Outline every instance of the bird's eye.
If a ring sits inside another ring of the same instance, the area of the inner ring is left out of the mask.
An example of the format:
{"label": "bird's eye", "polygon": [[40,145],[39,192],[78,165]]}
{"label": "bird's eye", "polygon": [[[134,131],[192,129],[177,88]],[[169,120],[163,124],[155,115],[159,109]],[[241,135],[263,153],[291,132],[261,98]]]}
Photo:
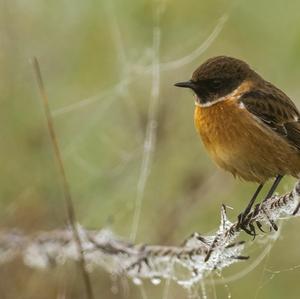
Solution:
{"label": "bird's eye", "polygon": [[210,85],[213,89],[217,90],[217,89],[221,88],[222,84],[222,80],[218,79],[213,79],[212,81],[211,79]]}

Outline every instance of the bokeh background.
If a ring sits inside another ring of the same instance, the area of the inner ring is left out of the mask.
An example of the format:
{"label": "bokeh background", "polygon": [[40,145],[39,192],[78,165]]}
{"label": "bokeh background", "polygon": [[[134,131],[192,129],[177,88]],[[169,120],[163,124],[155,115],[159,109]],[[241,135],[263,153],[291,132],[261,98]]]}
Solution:
{"label": "bokeh background", "polygon": [[[299,1],[229,1],[171,0],[162,1],[126,0],[74,1],[0,0],[0,89],[1,93],[0,130],[0,219],[2,229],[20,228],[29,233],[63,227],[66,221],[60,178],[49,138],[42,106],[30,59],[36,55],[40,62],[63,157],[72,192],[78,220],[87,228],[109,227],[116,233],[126,238],[134,237],[136,224],[136,242],[159,244],[179,244],[194,231],[202,233],[213,231],[218,225],[220,204],[225,203],[233,207],[230,216],[233,220],[246,204],[255,188],[254,184],[238,181],[220,170],[210,161],[193,127],[193,94],[173,87],[174,82],[187,79],[198,65],[211,56],[225,54],[244,59],[266,78],[280,87],[300,106],[300,5]],[[284,223],[279,237],[276,241],[264,238],[252,243],[247,235],[242,237],[250,242],[247,251],[251,259],[233,266],[219,275],[212,276],[204,282],[207,298],[299,298],[300,236],[299,232],[300,220],[295,219]],[[0,298],[84,298],[84,290],[80,273],[72,262],[62,267],[40,271],[26,268],[20,259],[0,266]],[[113,282],[110,276],[99,267],[91,276],[97,298],[125,298],[120,281]],[[129,298],[163,298],[165,283],[156,287],[145,281],[142,288],[128,281]],[[188,298],[187,291],[171,283],[168,298]],[[294,178],[285,178],[278,191],[285,192],[293,186]],[[140,219],[135,222],[135,209],[141,202]]]}

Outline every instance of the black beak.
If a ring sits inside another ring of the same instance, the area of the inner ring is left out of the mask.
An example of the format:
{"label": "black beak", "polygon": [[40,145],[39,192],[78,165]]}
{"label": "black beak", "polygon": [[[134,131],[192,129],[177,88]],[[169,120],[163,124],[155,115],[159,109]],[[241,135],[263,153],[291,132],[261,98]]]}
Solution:
{"label": "black beak", "polygon": [[191,80],[184,82],[179,82],[174,84],[174,86],[179,87],[185,88],[189,88],[195,91],[197,87],[196,83]]}

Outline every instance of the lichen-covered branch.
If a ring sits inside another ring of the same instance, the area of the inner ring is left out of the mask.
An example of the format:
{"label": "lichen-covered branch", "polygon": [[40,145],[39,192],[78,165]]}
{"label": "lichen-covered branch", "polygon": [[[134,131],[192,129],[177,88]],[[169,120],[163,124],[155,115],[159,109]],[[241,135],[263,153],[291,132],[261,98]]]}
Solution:
{"label": "lichen-covered branch", "polygon": [[[249,258],[243,255],[243,250],[247,243],[236,240],[241,231],[237,223],[229,221],[226,214],[226,207],[222,205],[220,226],[214,235],[204,236],[194,233],[180,246],[168,246],[132,244],[115,235],[110,231],[106,229],[95,231],[85,229],[78,225],[80,237],[89,271],[96,267],[101,267],[110,273],[129,277],[137,284],[141,283],[143,279],[150,279],[155,285],[163,279],[171,279],[181,285],[188,287],[198,282],[208,274],[217,269],[222,269],[234,263]],[[37,268],[45,268],[59,264],[63,264],[68,260],[79,260],[78,252],[70,229],[62,229],[48,232],[42,232],[28,236],[18,230],[4,231],[0,232],[0,263],[8,262],[17,257],[21,257],[26,265]],[[270,225],[270,221],[275,222],[281,218],[287,218],[300,215],[299,211],[295,211],[299,203],[300,189],[300,181],[298,181],[293,190],[285,195],[281,196],[275,195],[257,206],[251,211],[249,224],[262,223]]]}

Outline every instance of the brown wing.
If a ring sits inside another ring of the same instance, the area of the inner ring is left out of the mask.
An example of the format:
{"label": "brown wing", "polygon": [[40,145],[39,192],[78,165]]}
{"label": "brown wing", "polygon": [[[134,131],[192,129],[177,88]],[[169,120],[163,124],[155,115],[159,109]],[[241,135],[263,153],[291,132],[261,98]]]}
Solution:
{"label": "brown wing", "polygon": [[258,118],[269,127],[280,135],[287,139],[289,142],[300,150],[300,114],[293,102],[281,91],[276,88],[269,83],[268,82],[268,87],[265,91],[259,90],[248,92],[242,95],[239,100],[245,107],[248,111]]}

